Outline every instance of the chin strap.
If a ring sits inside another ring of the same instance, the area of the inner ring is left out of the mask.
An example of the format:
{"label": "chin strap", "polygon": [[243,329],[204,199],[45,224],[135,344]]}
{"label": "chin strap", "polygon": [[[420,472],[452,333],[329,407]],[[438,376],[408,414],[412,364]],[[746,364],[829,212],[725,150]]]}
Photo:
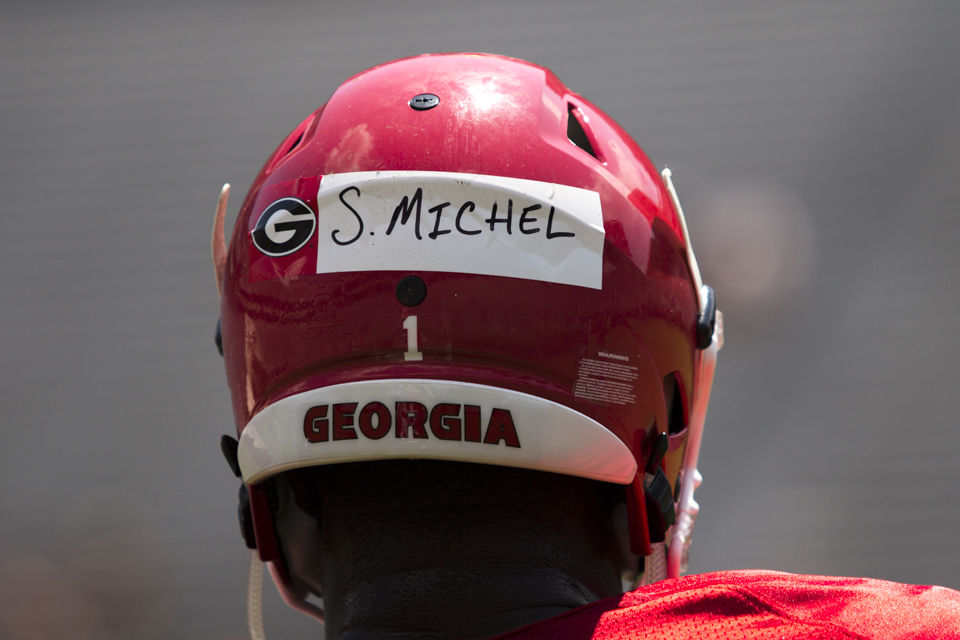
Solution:
{"label": "chin strap", "polygon": [[[247,609],[247,622],[251,640],[265,640],[262,612],[262,596],[263,564],[256,549],[251,552],[250,568],[248,574]],[[288,588],[285,581],[272,562],[268,567],[280,595],[288,606],[309,616],[322,623],[324,622],[324,614],[322,608],[299,597]]]}
{"label": "chin strap", "polygon": [[697,464],[702,434],[718,352],[723,346],[723,321],[721,312],[717,309],[715,297],[711,288],[703,284],[698,264],[691,245],[687,226],[669,168],[664,168],[661,174],[675,211],[684,241],[688,263],[698,299],[697,345],[700,350],[696,355],[693,400],[688,425],[687,443],[679,483],[679,494],[677,498],[676,521],[670,533],[667,557],[667,577],[678,577],[686,569],[692,532],[699,507],[694,498],[694,491],[702,483],[702,477],[697,468]]}
{"label": "chin strap", "polygon": [[666,545],[663,542],[651,544],[652,553],[644,559],[644,571],[641,575],[637,585],[644,586],[657,582],[666,578],[667,574]]}
{"label": "chin strap", "polygon": [[718,311],[715,325],[709,347],[697,354],[697,378],[687,443],[679,484],[676,521],[672,528],[669,547],[667,567],[667,578],[679,577],[686,568],[688,560],[691,535],[699,509],[699,505],[694,498],[694,491],[701,485],[702,477],[697,468],[697,464],[703,429],[717,358],[717,354],[723,343],[723,329],[722,316]]}
{"label": "chin strap", "polygon": [[265,640],[265,633],[263,625],[262,608],[262,587],[263,567],[257,552],[254,548],[251,552],[248,576],[247,603],[247,624],[251,640]]}

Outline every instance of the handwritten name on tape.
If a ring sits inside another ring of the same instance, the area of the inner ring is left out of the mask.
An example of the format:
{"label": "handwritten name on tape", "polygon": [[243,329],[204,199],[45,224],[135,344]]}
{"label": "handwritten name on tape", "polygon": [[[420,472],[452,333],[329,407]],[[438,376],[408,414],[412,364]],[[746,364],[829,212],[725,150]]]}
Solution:
{"label": "handwritten name on tape", "polygon": [[424,270],[514,277],[600,289],[602,285],[603,217],[598,193],[565,185],[496,176],[438,172],[392,171],[347,173],[322,176],[317,200],[319,212],[317,273],[383,270]]}

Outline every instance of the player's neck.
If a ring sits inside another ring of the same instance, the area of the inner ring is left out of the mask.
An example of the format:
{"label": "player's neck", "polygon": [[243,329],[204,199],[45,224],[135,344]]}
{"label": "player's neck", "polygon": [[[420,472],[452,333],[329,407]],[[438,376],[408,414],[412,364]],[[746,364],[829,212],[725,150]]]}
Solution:
{"label": "player's neck", "polygon": [[620,592],[620,551],[613,525],[611,500],[623,490],[576,478],[515,469],[434,461],[386,462],[334,466],[299,477],[292,473],[291,482],[324,487],[322,501],[306,505],[319,517],[306,516],[292,500],[277,521],[290,565],[297,568],[296,577],[311,592],[323,595],[328,638],[408,638],[486,638]]}
{"label": "player's neck", "polygon": [[579,581],[564,573],[545,566],[441,567],[396,573],[361,582],[344,591],[327,609],[327,637],[343,640],[377,640],[476,639],[489,638],[523,626],[561,614],[599,599],[602,594],[595,594]]}

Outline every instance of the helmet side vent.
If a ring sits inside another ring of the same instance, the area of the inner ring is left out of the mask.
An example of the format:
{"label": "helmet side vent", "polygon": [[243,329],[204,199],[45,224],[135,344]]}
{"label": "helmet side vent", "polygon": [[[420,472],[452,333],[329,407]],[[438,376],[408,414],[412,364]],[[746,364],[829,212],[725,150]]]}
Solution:
{"label": "helmet side vent", "polygon": [[674,434],[682,432],[686,427],[684,404],[682,394],[677,379],[676,372],[666,375],[663,381],[663,391],[667,409],[668,429],[668,434]]}
{"label": "helmet side vent", "polygon": [[267,170],[272,171],[285,158],[299,148],[304,141],[307,133],[315,119],[315,115],[312,115],[302,122],[293,130],[279,147],[269,162]]}
{"label": "helmet side vent", "polygon": [[588,134],[584,126],[588,121],[586,117],[578,107],[572,103],[568,103],[567,133],[567,137],[573,144],[593,157],[599,160],[599,156],[596,152]]}
{"label": "helmet side vent", "polygon": [[303,138],[303,131],[300,131],[296,138],[292,142],[287,150],[284,155],[288,154],[299,145]]}
{"label": "helmet side vent", "polygon": [[293,131],[285,142],[281,147],[281,151],[277,156],[276,160],[279,161],[291,153],[299,147],[304,138],[305,133],[310,123],[309,120],[304,122]]}

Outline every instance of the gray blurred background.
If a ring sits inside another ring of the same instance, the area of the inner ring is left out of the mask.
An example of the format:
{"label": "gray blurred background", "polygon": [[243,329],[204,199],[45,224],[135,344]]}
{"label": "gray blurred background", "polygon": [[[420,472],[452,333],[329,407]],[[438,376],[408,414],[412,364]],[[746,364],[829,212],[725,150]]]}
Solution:
{"label": "gray blurred background", "polygon": [[[215,199],[224,180],[235,184],[229,225],[258,167],[283,136],[351,74],[382,61],[426,51],[481,50],[539,61],[623,123],[658,165],[673,168],[705,277],[717,289],[728,329],[703,446],[701,505],[690,571],[759,567],[960,586],[960,430],[957,423],[960,298],[957,289],[960,185],[960,3],[947,1],[762,2],[668,3],[555,1],[401,2],[24,3],[0,1],[0,305],[2,440],[0,447],[0,638],[242,638],[246,559],[235,518],[236,482],[222,460],[216,441],[234,428],[220,360],[212,343],[218,305],[208,253]],[[272,637],[318,637],[319,629],[282,606],[267,586],[266,628]]]}

